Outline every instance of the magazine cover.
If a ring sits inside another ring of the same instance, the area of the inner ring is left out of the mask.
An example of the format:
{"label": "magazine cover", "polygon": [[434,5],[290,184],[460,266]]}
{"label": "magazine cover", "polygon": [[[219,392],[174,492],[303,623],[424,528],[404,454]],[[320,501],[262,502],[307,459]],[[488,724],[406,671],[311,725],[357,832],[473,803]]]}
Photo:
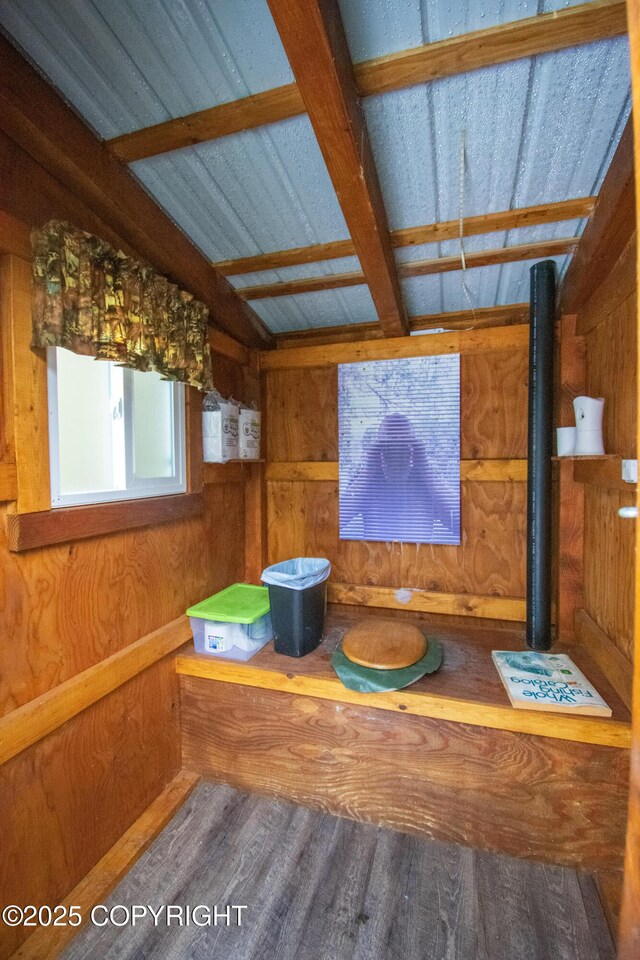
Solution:
{"label": "magazine cover", "polygon": [[610,708],[568,656],[559,654],[547,654],[528,651],[492,651],[492,657],[514,708],[541,710],[603,716],[612,716]]}

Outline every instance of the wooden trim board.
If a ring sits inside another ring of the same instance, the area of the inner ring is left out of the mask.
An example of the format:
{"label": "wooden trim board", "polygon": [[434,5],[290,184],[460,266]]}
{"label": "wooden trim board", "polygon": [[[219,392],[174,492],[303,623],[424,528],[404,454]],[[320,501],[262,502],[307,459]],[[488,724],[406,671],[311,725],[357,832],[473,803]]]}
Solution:
{"label": "wooden trim board", "polygon": [[433,592],[420,589],[404,589],[329,582],[328,588],[328,598],[330,602],[343,604],[407,611],[421,612],[521,622],[526,620],[526,603],[524,598],[503,597]]}
{"label": "wooden trim board", "polygon": [[397,336],[409,333],[399,278],[399,269],[392,250],[387,217],[364,114],[357,89],[352,62],[338,4],[329,0],[307,0],[302,4],[294,0],[268,0],[269,7],[286,53],[336,193],[382,328],[386,336]]}
{"label": "wooden trim board", "polygon": [[628,482],[622,479],[622,457],[617,457],[601,460],[575,459],[573,465],[573,472],[574,480],[578,483],[609,489],[621,490],[633,495],[636,491],[636,484]]}
{"label": "wooden trim board", "polygon": [[[596,197],[584,197],[463,218],[462,230],[465,237],[586,217],[593,212]],[[324,261],[355,255],[355,247],[352,240],[348,239],[287,249],[214,263],[215,267],[227,276],[237,275]],[[460,220],[450,220],[390,231],[392,247],[398,248],[459,238],[460,232]]]}
{"label": "wooden trim board", "polygon": [[192,635],[188,619],[180,617],[57,686],[0,718],[0,764],[4,763],[55,730],[60,726],[190,640]]}
{"label": "wooden trim board", "polygon": [[609,637],[589,615],[586,611],[581,609],[576,612],[575,619],[575,630],[578,641],[588,652],[591,659],[595,662],[614,688],[625,705],[631,711],[632,703],[632,693],[633,665],[618,649]]}
{"label": "wooden trim board", "polygon": [[[246,301],[280,297],[368,284],[370,279],[362,270],[345,273],[326,275],[238,288],[239,295]],[[467,253],[465,257],[465,269],[474,269],[493,265],[548,257],[572,253],[577,246],[578,238],[570,237],[509,246]],[[409,278],[462,270],[462,257],[457,255],[400,263],[396,266],[399,278]]]}
{"label": "wooden trim board", "polygon": [[476,331],[454,331],[443,333],[323,345],[293,347],[285,350],[265,351],[261,353],[261,370],[265,372],[272,370],[313,367],[324,367],[359,361],[437,355],[452,353],[472,354],[496,350],[529,349],[529,324],[519,324],[511,326],[483,329]]}
{"label": "wooden trim board", "polygon": [[424,717],[565,740],[622,748],[628,748],[630,743],[630,723],[608,719],[554,715],[551,723],[548,715],[535,711],[514,710],[510,705],[506,706],[415,692],[410,689],[381,693],[361,693],[347,689],[337,677],[304,676],[287,673],[285,664],[282,672],[250,667],[250,662],[241,663],[208,657],[184,654],[176,657],[176,670],[179,675],[196,677],[249,687],[279,691],[297,696],[304,696]]}
{"label": "wooden trim board", "polygon": [[[339,466],[337,461],[300,461],[296,462],[272,461],[266,465],[265,479],[270,482],[285,481],[337,481],[339,477]],[[527,482],[527,460],[486,460],[460,460],[460,477],[462,481],[492,481]]]}
{"label": "wooden trim board", "polygon": [[203,463],[203,476],[205,484],[243,483],[247,478],[248,474],[245,470],[244,464],[236,461],[232,461],[225,463]]}
{"label": "wooden trim board", "polygon": [[31,513],[9,515],[7,519],[8,545],[10,551],[19,552],[39,547],[94,537],[136,528],[181,520],[200,515],[205,507],[202,494],[194,493],[57,509]]}
{"label": "wooden trim board", "polygon": [[[626,32],[626,13],[624,0],[597,0],[581,5],[476,31],[357,64],[354,68],[357,87],[361,96],[375,95],[485,67],[616,36]],[[289,118],[304,113],[305,105],[297,84],[289,84],[113,138],[106,145],[123,162],[130,162]]]}
{"label": "wooden trim board", "polygon": [[15,461],[2,461],[0,464],[0,502],[9,501],[14,501],[17,497],[17,473]]}
{"label": "wooden trim board", "polygon": [[40,927],[15,951],[10,960],[55,960],[89,920],[92,908],[106,899],[108,895],[150,845],[188,798],[200,779],[199,775],[186,771],[181,771],[93,868],[73,889],[63,901],[64,907],[78,906],[84,922],[78,927],[68,926]]}

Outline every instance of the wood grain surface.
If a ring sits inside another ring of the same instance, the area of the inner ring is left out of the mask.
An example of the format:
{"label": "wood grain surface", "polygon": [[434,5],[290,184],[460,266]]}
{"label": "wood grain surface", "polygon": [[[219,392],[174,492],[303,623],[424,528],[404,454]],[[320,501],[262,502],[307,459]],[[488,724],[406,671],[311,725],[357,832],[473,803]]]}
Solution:
{"label": "wood grain surface", "polygon": [[[461,459],[486,459],[527,458],[528,347],[524,344],[516,349],[490,351],[461,356]],[[266,374],[266,401],[270,426],[266,448],[268,461],[338,461],[337,366],[319,368],[271,370]]]}
{"label": "wood grain surface", "polygon": [[[629,712],[615,690],[585,650],[570,651],[579,665],[612,707],[612,719],[553,715],[553,719],[537,711],[513,710],[492,661],[491,651],[495,649],[523,649],[523,627],[516,624],[476,622],[444,616],[381,612],[378,618],[413,625],[439,640],[443,649],[443,666],[405,690],[379,694],[364,694],[348,690],[342,685],[330,664],[331,655],[347,630],[362,618],[362,611],[354,608],[337,608],[332,603],[322,643],[313,653],[299,659],[279,656],[269,644],[244,664],[182,651],[176,662],[177,671],[182,675],[278,691],[298,696],[308,696],[388,710],[397,714],[422,716],[575,741],[625,747],[629,738]],[[367,617],[376,620],[376,610],[367,610]]]}
{"label": "wood grain surface", "polygon": [[568,745],[559,741],[438,720],[404,715],[271,691],[216,683],[213,697],[210,681],[185,676],[182,680],[183,763],[187,769],[242,788],[275,795],[344,815],[428,837],[544,861],[594,867],[620,867],[624,842],[627,770],[626,751],[583,744]]}
{"label": "wood grain surface", "polygon": [[141,922],[134,928],[86,928],[64,953],[63,960],[83,960],[88,956],[182,960],[199,955],[228,960],[325,960],[425,960],[551,960],[613,960],[614,951],[592,880],[566,868],[555,868],[435,842],[237,791],[220,784],[201,783],[181,810],[107,901],[107,905],[135,902],[144,889],[149,903],[247,903],[241,927],[179,927]]}
{"label": "wood grain surface", "polygon": [[267,487],[267,502],[269,537],[269,564],[297,556],[327,556],[332,562],[332,580],[336,582],[395,588],[414,588],[437,592],[460,594],[464,593],[500,597],[525,597],[526,509],[526,485],[507,482],[487,482],[463,484],[461,490],[461,508],[463,520],[463,537],[460,545],[396,544],[338,540],[338,485],[334,482],[309,481],[269,483]]}
{"label": "wood grain surface", "polygon": [[[0,773],[0,808],[2,812],[3,869],[0,875],[0,901],[4,904],[58,904],[83,879],[180,770],[180,762],[177,685],[173,663],[168,659],[135,678],[26,751],[2,766]],[[0,927],[0,957],[9,957],[29,932],[28,928],[10,928]]]}
{"label": "wood grain surface", "polygon": [[342,649],[346,657],[354,663],[367,667],[378,669],[396,669],[412,665],[425,655],[427,648],[427,639],[417,626],[406,623],[378,618],[364,618],[347,630],[343,636]]}
{"label": "wood grain surface", "polygon": [[[619,282],[615,266],[608,279],[593,295],[590,328],[585,337],[586,363],[586,393],[590,396],[605,397],[603,427],[605,451],[629,459],[637,457],[637,299],[635,287]],[[585,489],[584,546],[584,605],[586,612],[630,663],[633,657],[634,619],[633,587],[635,542],[634,524],[620,518],[617,512],[620,507],[635,503],[635,492],[631,485],[626,489],[587,485]],[[617,265],[631,254],[627,250]]]}
{"label": "wood grain surface", "polygon": [[356,84],[354,69],[338,3],[330,0],[306,0],[305,5],[288,0],[268,0],[268,4],[339,202],[362,269],[362,280],[367,283],[380,324],[386,336],[395,337],[409,333],[399,277],[399,270],[392,248],[386,211],[365,118]]}
{"label": "wood grain surface", "polygon": [[73,889],[64,901],[63,906],[68,910],[73,906],[80,911],[83,922],[80,927],[69,926],[40,927],[24,942],[12,956],[12,960],[56,960],[65,946],[77,935],[82,926],[87,926],[92,908],[104,901],[113,888],[145,851],[188,797],[199,781],[199,776],[181,770],[89,872]]}

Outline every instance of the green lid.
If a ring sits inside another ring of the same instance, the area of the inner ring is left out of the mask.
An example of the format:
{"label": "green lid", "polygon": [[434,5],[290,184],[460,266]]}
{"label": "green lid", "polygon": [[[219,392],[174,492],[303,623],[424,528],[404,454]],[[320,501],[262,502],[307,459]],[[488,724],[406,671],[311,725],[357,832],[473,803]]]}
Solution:
{"label": "green lid", "polygon": [[253,623],[270,611],[269,595],[267,587],[239,583],[233,585],[189,608],[186,612],[187,616],[208,620],[249,624]]}

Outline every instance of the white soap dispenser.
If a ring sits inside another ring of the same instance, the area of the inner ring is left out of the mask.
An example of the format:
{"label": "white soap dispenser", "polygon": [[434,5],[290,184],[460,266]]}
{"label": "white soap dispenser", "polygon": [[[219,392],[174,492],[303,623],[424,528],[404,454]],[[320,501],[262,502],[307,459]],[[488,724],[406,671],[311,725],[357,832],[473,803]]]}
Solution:
{"label": "white soap dispenser", "polygon": [[603,443],[602,430],[603,411],[605,402],[603,398],[593,398],[585,396],[578,396],[573,402],[576,421],[576,435],[575,456],[593,456],[605,454]]}

